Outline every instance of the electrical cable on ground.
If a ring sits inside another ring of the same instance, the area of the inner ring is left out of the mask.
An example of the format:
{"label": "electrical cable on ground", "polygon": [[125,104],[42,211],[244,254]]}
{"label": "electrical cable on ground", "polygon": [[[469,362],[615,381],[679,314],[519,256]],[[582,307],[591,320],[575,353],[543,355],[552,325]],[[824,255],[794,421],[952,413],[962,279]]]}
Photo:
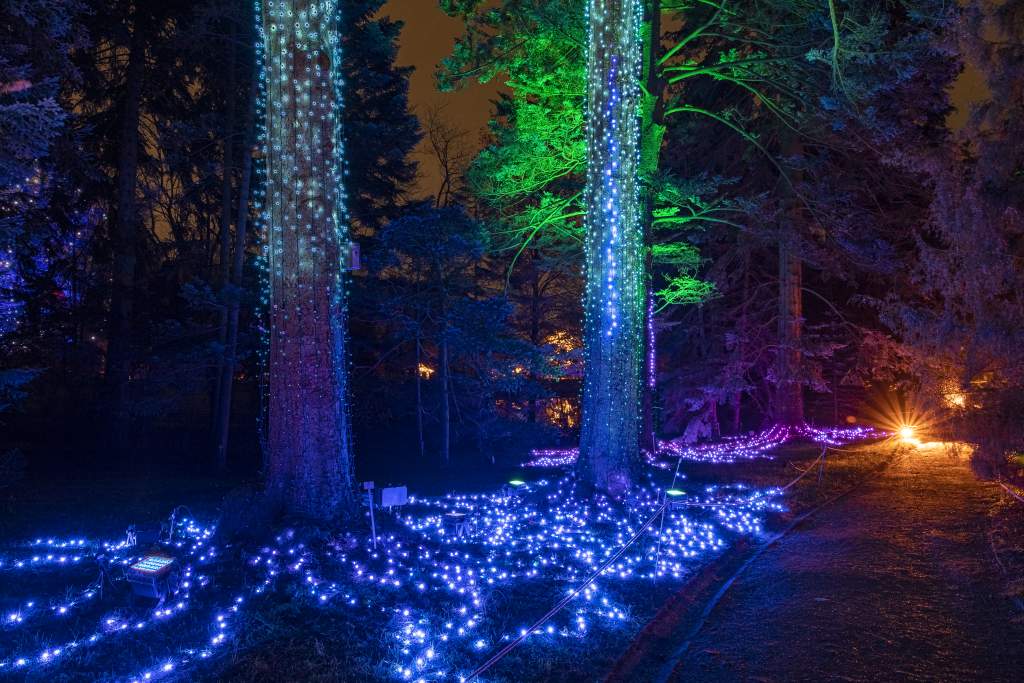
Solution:
{"label": "electrical cable on ground", "polygon": [[1024,504],[1024,498],[1000,480],[996,482],[1011,496],[1018,501]]}
{"label": "electrical cable on ground", "polygon": [[[580,585],[564,597],[552,608],[517,637],[499,650],[462,680],[467,683],[475,680],[507,655],[563,608],[601,575],[610,566],[621,557],[630,546],[637,541],[659,516],[664,520],[663,516],[668,504],[667,498],[634,535]],[[711,611],[728,588],[744,569],[766,549],[779,540],[813,513],[847,495],[857,488],[860,484],[828,500],[811,510],[801,515],[757,550],[723,586],[706,607],[697,626],[687,637],[674,659],[683,654],[693,636],[697,633]],[[840,450],[824,445],[821,454],[804,470],[794,479],[779,490],[786,491],[798,482],[824,458],[828,450]],[[674,485],[682,458],[680,457],[673,480]]]}
{"label": "electrical cable on ground", "polygon": [[611,557],[605,562],[579,586],[568,594],[543,616],[535,622],[518,637],[506,645],[464,679],[465,683],[473,681],[504,657],[576,597],[589,585],[594,581],[610,566],[621,557],[632,544],[637,541],[665,509],[668,502],[664,502],[633,536]]}

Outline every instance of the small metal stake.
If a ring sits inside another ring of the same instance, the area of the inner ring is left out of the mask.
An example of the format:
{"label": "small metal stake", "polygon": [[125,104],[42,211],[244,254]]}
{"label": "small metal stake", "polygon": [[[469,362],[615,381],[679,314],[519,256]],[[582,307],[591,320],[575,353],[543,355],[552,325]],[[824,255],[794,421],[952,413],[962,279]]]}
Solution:
{"label": "small metal stake", "polygon": [[374,508],[373,494],[374,482],[372,481],[364,482],[364,487],[367,491],[370,510],[371,524],[373,546],[376,551],[377,545],[377,539],[375,527]]}

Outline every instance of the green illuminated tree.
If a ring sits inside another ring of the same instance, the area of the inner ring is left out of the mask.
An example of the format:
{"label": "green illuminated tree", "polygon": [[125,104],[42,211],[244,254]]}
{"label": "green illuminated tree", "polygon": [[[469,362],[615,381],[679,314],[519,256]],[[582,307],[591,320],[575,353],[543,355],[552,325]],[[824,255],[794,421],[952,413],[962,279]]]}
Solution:
{"label": "green illuminated tree", "polygon": [[[647,289],[659,297],[656,308],[671,316],[673,303],[687,303],[707,293],[693,277],[696,271],[692,258],[659,265],[655,244],[687,242],[695,229],[732,229],[752,223],[744,214],[754,203],[724,201],[723,178],[739,176],[733,196],[772,194],[780,225],[771,229],[783,264],[776,305],[790,323],[776,329],[790,363],[776,363],[776,382],[803,391],[799,331],[803,322],[799,276],[805,244],[786,232],[828,234],[819,214],[811,209],[797,172],[808,163],[805,157],[835,143],[833,126],[842,118],[872,119],[874,109],[864,105],[885,85],[898,83],[914,72],[914,56],[921,56],[929,24],[942,16],[940,2],[908,0],[884,7],[868,1],[839,3],[804,0],[768,0],[756,4],[694,0],[647,0],[643,31],[642,102],[640,106],[640,197],[645,239],[648,248]],[[497,7],[467,0],[443,3],[449,12],[466,20],[467,33],[441,71],[442,85],[504,76],[509,90],[495,128],[495,143],[477,159],[482,196],[498,208],[520,250],[533,243],[550,244],[573,233],[579,245],[582,177],[581,135],[562,137],[583,110],[583,0],[507,0]]]}
{"label": "green illuminated tree", "polygon": [[[510,254],[510,272],[525,258],[532,264],[567,273],[577,271],[582,257],[586,144],[583,136],[586,48],[583,5],[579,0],[511,0],[500,7],[483,9],[479,2],[442,3],[446,10],[467,22],[467,34],[439,72],[442,87],[454,87],[471,78],[485,82],[506,73],[509,93],[501,98],[492,128],[493,142],[477,157],[469,172],[470,189],[496,214],[500,228],[496,241],[499,250]],[[733,208],[726,202],[706,201],[696,192],[713,194],[720,181],[704,178],[689,183],[657,172],[664,127],[651,123],[656,113],[653,98],[643,96],[644,123],[639,127],[641,160],[638,170],[641,240],[648,248],[639,268],[642,274],[651,270],[643,261],[657,263],[663,278],[657,292],[659,308],[698,301],[710,294],[710,287],[694,277],[698,260],[679,257],[681,250],[649,251],[655,240],[678,242],[703,219],[724,218]],[[649,72],[651,52],[642,46],[650,30],[636,22],[636,50],[642,66],[635,79]],[[636,441],[653,448],[653,420],[646,419]],[[646,359],[643,347],[652,341],[642,334],[639,356]],[[645,303],[647,294],[640,293],[637,300]],[[645,274],[640,285],[648,288]],[[637,380],[648,371],[643,366]]]}

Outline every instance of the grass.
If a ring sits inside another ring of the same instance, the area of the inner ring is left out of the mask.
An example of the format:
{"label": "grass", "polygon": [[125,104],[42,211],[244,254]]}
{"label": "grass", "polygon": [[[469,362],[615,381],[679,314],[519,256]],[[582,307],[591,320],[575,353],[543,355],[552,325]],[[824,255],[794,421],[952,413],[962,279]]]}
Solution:
{"label": "grass", "polygon": [[1024,504],[1008,495],[1002,495],[989,511],[989,537],[992,549],[1003,577],[1004,594],[1014,600],[1018,609],[1017,619],[1024,622]]}

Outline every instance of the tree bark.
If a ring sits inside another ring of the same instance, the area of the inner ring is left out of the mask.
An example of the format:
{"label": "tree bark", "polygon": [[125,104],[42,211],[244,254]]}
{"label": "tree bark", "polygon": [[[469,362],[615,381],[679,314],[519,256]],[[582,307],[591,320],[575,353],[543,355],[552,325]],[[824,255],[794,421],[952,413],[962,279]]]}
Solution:
{"label": "tree bark", "polygon": [[235,72],[236,52],[234,30],[229,35],[228,47],[229,51],[226,84],[227,102],[223,132],[221,207],[219,222],[219,255],[221,304],[218,316],[218,336],[219,354],[214,383],[213,411],[214,431],[216,440],[215,465],[218,472],[226,471],[226,458],[220,447],[222,442],[220,411],[223,395],[231,390],[225,388],[225,374],[229,383],[233,374],[224,372],[227,365],[227,346],[229,313],[228,293],[231,281],[230,246],[231,242],[232,176],[234,143],[233,139],[235,120]]}
{"label": "tree bark", "polygon": [[801,424],[804,420],[803,401],[803,384],[801,378],[801,343],[803,318],[802,305],[802,267],[797,237],[790,235],[779,242],[779,315],[778,328],[779,344],[775,406],[775,417],[778,422],[789,425]]}
{"label": "tree bark", "polygon": [[246,125],[242,147],[243,151],[242,172],[239,187],[234,249],[227,301],[227,319],[224,362],[221,369],[216,417],[217,447],[215,463],[218,471],[227,470],[227,456],[229,443],[230,421],[235,369],[237,365],[237,352],[239,328],[240,303],[247,239],[247,228],[249,213],[249,198],[253,161],[251,155],[253,144],[258,88],[254,69],[250,86]]}
{"label": "tree bark", "polygon": [[639,469],[640,406],[644,361],[645,256],[639,173],[640,120],[638,114],[641,92],[643,3],[639,0],[588,0],[589,33],[587,75],[587,165],[584,320],[585,367],[582,398],[582,424],[578,468],[582,481],[616,497],[630,489]]}
{"label": "tree bark", "polygon": [[419,446],[419,450],[421,461],[425,459],[425,444],[423,418],[422,383],[421,364],[422,366],[422,343],[418,332],[416,338],[416,365],[415,369],[416,389],[416,401],[417,433]]}
{"label": "tree bark", "polygon": [[451,417],[449,374],[449,352],[447,336],[447,328],[442,333],[440,348],[440,370],[439,374],[441,397],[441,420],[442,432],[440,457],[442,466],[447,467],[450,463]]}
{"label": "tree bark", "polygon": [[[740,332],[737,348],[738,359],[740,368],[744,368],[746,364],[746,344],[749,333],[748,322],[748,307],[750,295],[750,251],[745,249],[743,263],[743,288],[739,328]],[[742,404],[743,394],[742,390],[736,390],[732,398],[733,414],[732,434],[736,435],[740,433],[742,425]],[[743,377],[735,379],[738,383]]]}
{"label": "tree bark", "polygon": [[[531,265],[530,302],[530,341],[533,348],[539,348],[541,341],[541,319],[542,289],[540,283],[540,272],[537,266],[538,255],[535,249],[533,256],[533,261]],[[527,419],[529,424],[536,424],[538,415],[538,402],[532,395],[527,401]],[[534,379],[532,370],[528,377],[532,380]]]}
{"label": "tree bark", "polygon": [[120,130],[117,167],[117,210],[113,233],[114,255],[109,337],[106,360],[106,381],[112,400],[113,434],[119,447],[124,444],[129,416],[129,394],[131,342],[134,290],[137,253],[138,210],[136,196],[139,144],[139,122],[146,57],[144,37],[139,16],[137,11],[132,22],[124,94],[120,116]]}
{"label": "tree bark", "polygon": [[266,221],[270,316],[269,387],[268,492],[289,514],[322,521],[356,513],[356,505],[348,393],[345,277],[341,267],[351,249],[344,206],[340,120],[341,59],[336,10],[325,12],[317,0],[294,0],[263,11],[267,94],[266,130],[267,188],[263,212]]}
{"label": "tree bark", "polygon": [[644,375],[641,387],[641,415],[640,448],[652,453],[656,452],[656,424],[654,412],[656,397],[656,343],[654,309],[652,296],[654,263],[653,248],[655,240],[653,228],[653,212],[655,205],[651,184],[660,164],[660,153],[665,130],[663,119],[664,102],[662,96],[663,85],[657,63],[660,55],[661,43],[661,0],[648,0],[648,13],[644,39],[642,71],[645,91],[641,97],[641,142],[640,163],[643,231],[645,248],[644,281],[645,288],[644,333]]}

